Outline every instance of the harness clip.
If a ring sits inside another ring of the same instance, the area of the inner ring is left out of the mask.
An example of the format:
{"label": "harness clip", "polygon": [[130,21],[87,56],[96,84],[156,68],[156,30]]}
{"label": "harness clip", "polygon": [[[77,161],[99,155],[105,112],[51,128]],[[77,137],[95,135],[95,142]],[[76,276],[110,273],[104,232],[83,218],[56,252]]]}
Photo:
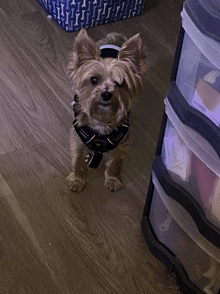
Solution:
{"label": "harness clip", "polygon": [[103,155],[101,152],[96,152],[94,151],[91,155],[91,157],[88,163],[89,167],[94,169],[98,168],[99,165],[102,159]]}

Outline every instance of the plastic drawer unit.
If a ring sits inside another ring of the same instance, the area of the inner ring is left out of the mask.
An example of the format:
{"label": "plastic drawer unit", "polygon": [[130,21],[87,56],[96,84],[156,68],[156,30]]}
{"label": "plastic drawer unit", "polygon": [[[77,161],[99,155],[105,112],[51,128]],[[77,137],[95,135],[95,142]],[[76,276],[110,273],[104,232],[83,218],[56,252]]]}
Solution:
{"label": "plastic drawer unit", "polygon": [[216,0],[209,1],[203,0],[186,0],[181,14],[182,18],[182,25],[178,41],[171,77],[171,84],[164,101],[165,107],[160,133],[156,150],[156,157],[152,167],[152,173],[142,219],[142,231],[151,252],[166,265],[170,272],[175,274],[181,292],[185,294],[220,294],[220,28],[220,2]]}

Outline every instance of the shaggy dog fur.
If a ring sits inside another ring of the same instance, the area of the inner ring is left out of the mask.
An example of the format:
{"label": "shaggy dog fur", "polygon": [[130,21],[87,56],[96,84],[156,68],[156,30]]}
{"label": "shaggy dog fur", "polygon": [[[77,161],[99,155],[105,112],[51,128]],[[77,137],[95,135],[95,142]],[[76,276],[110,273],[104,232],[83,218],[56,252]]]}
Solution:
{"label": "shaggy dog fur", "polygon": [[[101,134],[109,134],[119,126],[124,124],[127,120],[133,101],[139,92],[142,86],[142,81],[146,73],[145,55],[143,53],[141,39],[139,33],[127,40],[121,35],[114,33],[109,34],[102,40],[96,43],[88,36],[86,30],[82,29],[77,36],[74,43],[69,69],[73,83],[73,88],[77,96],[77,102],[75,106],[78,112],[77,121],[78,126],[82,126],[87,125]],[[92,153],[81,140],[73,127],[71,133],[72,171],[68,177],[70,189],[73,191],[80,191],[86,186],[88,166],[84,159]],[[114,192],[122,188],[121,175],[122,164],[126,157],[128,152],[129,142],[129,134],[117,147],[106,154],[105,186]],[[100,45],[104,44],[113,44],[121,47],[117,58],[100,58]]]}

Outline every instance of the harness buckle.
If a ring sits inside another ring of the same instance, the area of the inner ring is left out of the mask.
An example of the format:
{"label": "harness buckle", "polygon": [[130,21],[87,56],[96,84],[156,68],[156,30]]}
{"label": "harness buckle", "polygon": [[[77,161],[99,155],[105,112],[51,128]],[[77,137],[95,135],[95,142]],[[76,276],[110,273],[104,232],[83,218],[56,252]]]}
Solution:
{"label": "harness buckle", "polygon": [[94,169],[98,168],[99,165],[102,159],[103,155],[101,152],[98,152],[94,151],[91,155],[91,157],[88,163],[88,164],[90,168],[94,168]]}

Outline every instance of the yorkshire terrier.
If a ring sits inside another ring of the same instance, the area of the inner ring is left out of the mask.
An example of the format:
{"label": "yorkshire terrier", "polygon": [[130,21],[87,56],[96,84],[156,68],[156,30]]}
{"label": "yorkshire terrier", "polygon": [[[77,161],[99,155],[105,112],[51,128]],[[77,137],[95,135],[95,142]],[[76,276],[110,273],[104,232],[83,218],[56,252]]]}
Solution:
{"label": "yorkshire terrier", "polygon": [[86,30],[82,29],[78,34],[75,40],[71,54],[71,60],[68,66],[73,83],[73,88],[75,92],[73,107],[75,117],[71,133],[72,172],[68,175],[69,186],[72,191],[81,191],[87,183],[87,176],[88,166],[92,168],[97,168],[103,156],[106,157],[105,186],[112,191],[116,191],[122,188],[121,175],[122,166],[123,162],[127,156],[129,145],[129,115],[133,101],[139,92],[142,86],[142,81],[146,73],[146,68],[145,55],[142,49],[142,43],[139,33],[127,40],[124,36],[114,33],[109,34],[103,39],[96,43],[88,36]]}

